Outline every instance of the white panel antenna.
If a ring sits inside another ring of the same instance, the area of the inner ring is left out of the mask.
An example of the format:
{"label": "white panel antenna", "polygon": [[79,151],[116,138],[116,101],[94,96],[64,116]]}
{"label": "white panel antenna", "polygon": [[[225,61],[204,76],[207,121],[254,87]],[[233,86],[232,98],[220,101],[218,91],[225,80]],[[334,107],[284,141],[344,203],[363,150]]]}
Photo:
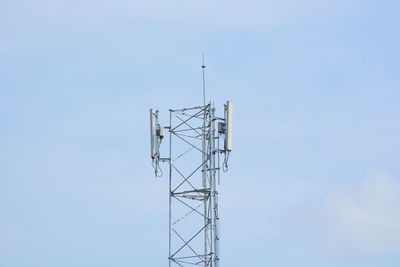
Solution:
{"label": "white panel antenna", "polygon": [[232,144],[233,124],[233,105],[232,101],[227,101],[226,108],[226,116],[225,121],[226,125],[225,130],[225,150],[230,151],[228,152],[232,151]]}
{"label": "white panel antenna", "polygon": [[150,134],[151,152],[151,158],[154,159],[157,155],[157,145],[156,128],[156,122],[157,118],[156,117],[156,113],[154,109],[150,109]]}

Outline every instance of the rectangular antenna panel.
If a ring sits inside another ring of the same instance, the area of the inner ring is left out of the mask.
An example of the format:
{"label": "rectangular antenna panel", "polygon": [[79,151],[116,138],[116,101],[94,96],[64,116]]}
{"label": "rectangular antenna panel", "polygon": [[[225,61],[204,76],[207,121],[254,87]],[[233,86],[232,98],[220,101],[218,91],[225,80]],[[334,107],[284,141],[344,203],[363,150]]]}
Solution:
{"label": "rectangular antenna panel", "polygon": [[151,152],[151,158],[155,158],[156,156],[156,125],[154,109],[150,109],[150,134]]}
{"label": "rectangular antenna panel", "polygon": [[225,133],[226,131],[225,142],[225,150],[230,151],[232,151],[232,139],[233,125],[232,127],[233,119],[233,105],[232,101],[227,101],[226,108],[226,126]]}

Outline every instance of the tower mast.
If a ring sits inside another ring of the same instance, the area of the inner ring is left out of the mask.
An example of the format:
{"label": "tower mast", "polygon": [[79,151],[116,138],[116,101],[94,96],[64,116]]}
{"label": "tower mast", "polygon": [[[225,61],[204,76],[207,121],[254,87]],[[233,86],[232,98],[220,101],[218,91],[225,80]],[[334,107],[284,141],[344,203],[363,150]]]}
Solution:
{"label": "tower mast", "polygon": [[[170,109],[170,118],[168,127],[161,127],[158,123],[158,110],[150,109],[150,115],[152,156],[156,177],[161,171],[159,162],[167,162],[169,169],[169,267],[176,266],[190,266],[219,267],[219,222],[218,201],[217,180],[220,176],[220,154],[224,154],[226,160],[232,146],[228,142],[227,136],[231,136],[231,129],[232,105],[229,100],[225,106],[223,118],[215,116],[215,106],[210,103],[206,104],[205,85],[205,67],[203,54],[202,68],[203,86],[203,105],[178,109]],[[164,137],[163,129],[168,130],[169,147],[168,157],[164,158],[160,156],[159,148]],[[195,162],[199,158],[202,162]],[[219,142],[222,137],[224,142]]]}

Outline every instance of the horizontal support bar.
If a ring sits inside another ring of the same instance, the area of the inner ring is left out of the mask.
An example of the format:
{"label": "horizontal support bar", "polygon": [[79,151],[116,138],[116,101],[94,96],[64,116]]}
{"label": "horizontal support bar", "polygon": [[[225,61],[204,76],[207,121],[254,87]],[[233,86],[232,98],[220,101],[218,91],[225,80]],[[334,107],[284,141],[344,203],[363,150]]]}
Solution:
{"label": "horizontal support bar", "polygon": [[175,109],[169,109],[170,112],[186,111],[190,110],[199,109],[203,109],[209,105],[209,104],[205,106],[198,106],[187,108],[177,109],[173,110]]}
{"label": "horizontal support bar", "polygon": [[211,189],[210,188],[207,188],[203,189],[198,189],[185,191],[174,193],[171,192],[173,196],[174,195],[179,195],[191,193],[204,193],[202,194],[210,193]]}

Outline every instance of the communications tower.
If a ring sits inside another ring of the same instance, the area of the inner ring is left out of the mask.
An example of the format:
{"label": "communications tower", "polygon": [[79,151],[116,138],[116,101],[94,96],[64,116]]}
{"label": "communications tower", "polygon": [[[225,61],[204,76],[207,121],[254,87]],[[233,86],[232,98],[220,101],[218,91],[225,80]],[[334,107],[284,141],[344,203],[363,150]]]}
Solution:
{"label": "communications tower", "polygon": [[[226,102],[221,116],[217,116],[214,103],[205,103],[205,90],[204,75],[205,67],[203,59],[202,71],[203,75],[203,105],[199,106],[169,110],[169,124],[162,127],[159,123],[159,111],[155,109],[150,109],[151,158],[156,177],[160,177],[163,173],[159,163],[165,162],[168,166],[169,188],[169,267],[182,266],[190,266],[219,267],[219,227],[218,194],[217,187],[220,181],[220,170],[227,171],[229,154],[232,150],[232,125],[233,105],[231,101]],[[160,147],[162,142],[168,144],[167,155],[160,155]]]}

